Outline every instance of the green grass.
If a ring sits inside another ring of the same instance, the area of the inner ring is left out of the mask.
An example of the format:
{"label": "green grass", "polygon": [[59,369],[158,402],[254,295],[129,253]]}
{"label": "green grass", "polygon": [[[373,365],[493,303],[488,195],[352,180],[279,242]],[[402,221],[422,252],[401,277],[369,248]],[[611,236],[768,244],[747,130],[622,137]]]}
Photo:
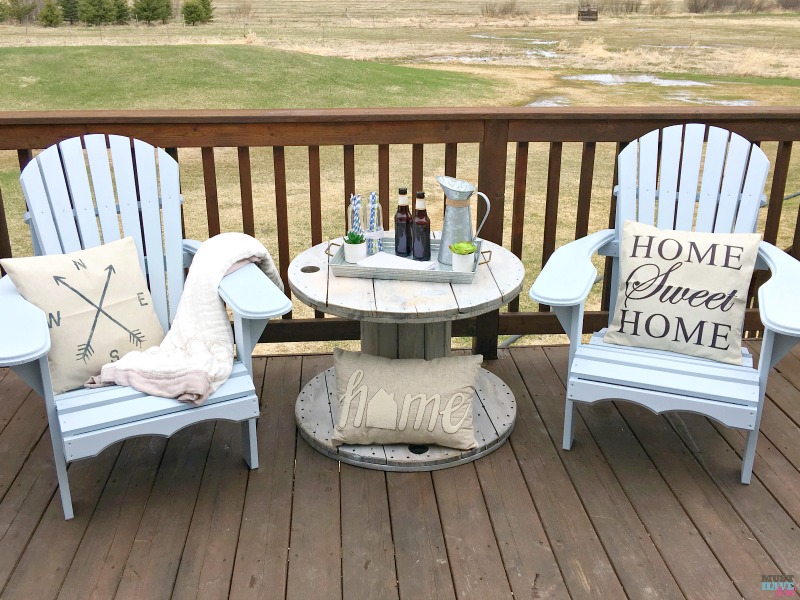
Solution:
{"label": "green grass", "polygon": [[498,94],[489,80],[470,75],[295,53],[248,46],[191,45],[187,46],[102,47],[98,46],[75,47],[0,48],[0,105],[5,110],[227,108],[255,109],[260,108],[399,107],[461,104]]}

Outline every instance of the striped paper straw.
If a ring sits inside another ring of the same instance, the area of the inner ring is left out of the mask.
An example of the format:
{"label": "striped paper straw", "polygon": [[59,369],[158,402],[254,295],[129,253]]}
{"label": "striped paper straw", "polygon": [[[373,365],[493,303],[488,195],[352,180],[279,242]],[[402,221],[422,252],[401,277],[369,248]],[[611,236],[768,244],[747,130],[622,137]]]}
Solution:
{"label": "striped paper straw", "polygon": [[352,219],[351,230],[358,233],[362,233],[360,213],[361,211],[361,195],[351,195],[350,201],[351,205]]}
{"label": "striped paper straw", "polygon": [[[370,234],[375,234],[380,231],[377,222],[380,209],[376,192],[371,192],[369,199],[369,228],[368,230]],[[376,239],[371,236],[368,242],[368,254],[374,254],[382,250],[382,242],[379,237]]]}

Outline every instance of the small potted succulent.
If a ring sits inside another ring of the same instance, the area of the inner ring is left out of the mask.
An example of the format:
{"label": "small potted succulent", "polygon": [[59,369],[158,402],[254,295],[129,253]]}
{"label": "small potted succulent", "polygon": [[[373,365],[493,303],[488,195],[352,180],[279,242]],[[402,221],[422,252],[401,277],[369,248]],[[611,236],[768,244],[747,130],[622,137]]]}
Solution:
{"label": "small potted succulent", "polygon": [[367,254],[367,246],[364,234],[358,231],[350,230],[344,238],[344,253],[345,261],[349,263],[355,263],[362,259],[366,258]]}
{"label": "small potted succulent", "polygon": [[452,270],[455,272],[472,272],[474,268],[475,257],[474,255],[477,249],[477,245],[470,241],[462,241],[450,245],[449,247],[452,253]]}

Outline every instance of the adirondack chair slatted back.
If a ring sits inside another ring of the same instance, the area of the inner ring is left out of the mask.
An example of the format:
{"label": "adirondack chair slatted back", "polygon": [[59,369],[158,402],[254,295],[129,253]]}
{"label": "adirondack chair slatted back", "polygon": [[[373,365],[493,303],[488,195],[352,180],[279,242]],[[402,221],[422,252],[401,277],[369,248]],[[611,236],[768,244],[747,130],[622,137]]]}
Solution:
{"label": "adirondack chair slatted back", "polygon": [[[731,233],[753,233],[756,228],[761,200],[770,164],[762,149],[741,136],[723,129],[697,124],[671,126],[650,132],[626,146],[618,155],[618,181],[616,223],[617,239],[621,237],[623,222],[633,220],[665,229],[688,231]],[[619,260],[615,256],[612,260],[611,291],[609,302],[609,324],[614,315],[618,277]]]}
{"label": "adirondack chair slatted back", "polygon": [[68,139],[41,152],[21,173],[21,184],[28,208],[35,254],[66,253],[118,240],[125,236],[133,236],[139,255],[139,261],[147,277],[156,312],[165,332],[174,318],[182,291],[184,278],[181,219],[181,202],[178,163],[164,151],[142,141],[121,136],[96,134]]}
{"label": "adirondack chair slatted back", "polygon": [[716,127],[708,127],[705,148],[706,126],[701,124],[673,126],[651,132],[627,145],[619,154],[619,184],[616,227],[619,232],[625,220],[635,220],[665,229],[708,232],[755,232],[761,199],[769,168],[769,160],[760,148],[739,135]]}

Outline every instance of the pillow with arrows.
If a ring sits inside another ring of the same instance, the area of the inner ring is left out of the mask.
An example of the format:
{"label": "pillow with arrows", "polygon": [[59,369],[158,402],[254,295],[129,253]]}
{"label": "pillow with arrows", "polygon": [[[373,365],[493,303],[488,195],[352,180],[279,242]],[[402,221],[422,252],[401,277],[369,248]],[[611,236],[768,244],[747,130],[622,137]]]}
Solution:
{"label": "pillow with arrows", "polygon": [[67,254],[3,259],[0,263],[24,298],[44,311],[50,331],[51,347],[48,358],[54,394],[58,394],[81,387],[91,376],[99,374],[103,364],[117,360],[131,350],[142,350],[160,343],[165,334],[155,312],[133,239],[127,237],[104,245]]}

